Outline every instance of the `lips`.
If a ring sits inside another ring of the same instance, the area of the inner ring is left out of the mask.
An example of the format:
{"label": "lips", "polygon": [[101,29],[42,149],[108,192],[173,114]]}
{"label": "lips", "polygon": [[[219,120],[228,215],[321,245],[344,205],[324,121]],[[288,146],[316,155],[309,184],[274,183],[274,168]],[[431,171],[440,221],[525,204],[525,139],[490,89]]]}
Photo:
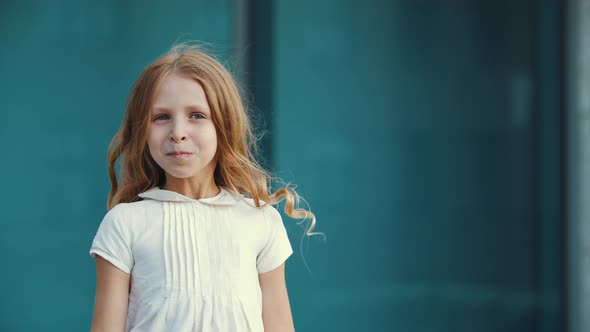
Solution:
{"label": "lips", "polygon": [[191,159],[193,154],[185,151],[176,151],[167,154],[167,157],[170,158],[174,160],[182,161],[186,160]]}
{"label": "lips", "polygon": [[178,156],[184,155],[188,155],[192,154],[192,153],[185,151],[175,151],[173,152],[167,153],[167,155]]}

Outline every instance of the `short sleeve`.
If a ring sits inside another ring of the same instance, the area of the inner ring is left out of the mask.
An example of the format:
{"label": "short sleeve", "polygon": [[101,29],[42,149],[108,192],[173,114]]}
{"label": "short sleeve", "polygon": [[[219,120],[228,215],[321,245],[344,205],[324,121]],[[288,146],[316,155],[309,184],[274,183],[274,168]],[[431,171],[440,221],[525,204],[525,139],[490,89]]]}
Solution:
{"label": "short sleeve", "polygon": [[121,270],[130,274],[134,263],[131,247],[130,238],[130,230],[125,223],[125,219],[120,217],[120,206],[114,206],[105,216],[102,221],[94,238],[90,251],[90,255],[96,259],[95,255],[99,255]]}
{"label": "short sleeve", "polygon": [[282,264],[293,252],[286,229],[283,223],[280,213],[273,206],[268,206],[263,210],[264,212],[266,225],[265,238],[265,244],[257,257],[256,264],[257,270],[259,274],[268,272],[273,270]]}

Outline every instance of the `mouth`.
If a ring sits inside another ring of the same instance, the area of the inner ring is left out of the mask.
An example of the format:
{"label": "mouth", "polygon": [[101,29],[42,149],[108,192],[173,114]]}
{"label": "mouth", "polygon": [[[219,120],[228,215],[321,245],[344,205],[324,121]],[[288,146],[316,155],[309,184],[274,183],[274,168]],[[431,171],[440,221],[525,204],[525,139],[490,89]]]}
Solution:
{"label": "mouth", "polygon": [[178,160],[186,159],[192,156],[193,155],[192,153],[181,151],[183,152],[178,152],[168,153],[167,156],[172,158],[175,159],[180,159]]}

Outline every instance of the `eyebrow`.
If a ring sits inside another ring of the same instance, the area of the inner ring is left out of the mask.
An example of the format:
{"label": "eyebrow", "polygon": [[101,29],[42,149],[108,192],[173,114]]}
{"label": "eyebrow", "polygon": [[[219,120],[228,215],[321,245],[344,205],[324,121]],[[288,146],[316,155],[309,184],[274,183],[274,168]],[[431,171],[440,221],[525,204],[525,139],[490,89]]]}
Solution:
{"label": "eyebrow", "polygon": [[[204,107],[200,105],[189,105],[184,108],[187,111],[192,111],[209,112],[209,109]],[[166,107],[160,106],[154,106],[153,109],[155,111],[170,111],[170,109]]]}

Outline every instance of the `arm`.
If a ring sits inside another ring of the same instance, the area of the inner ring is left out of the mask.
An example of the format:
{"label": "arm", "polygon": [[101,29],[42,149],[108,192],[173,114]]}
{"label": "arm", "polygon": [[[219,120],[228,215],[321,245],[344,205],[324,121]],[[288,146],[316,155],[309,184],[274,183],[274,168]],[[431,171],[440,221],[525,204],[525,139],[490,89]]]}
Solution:
{"label": "arm", "polygon": [[275,269],[267,273],[259,274],[259,280],[262,292],[262,315],[265,332],[288,332],[295,331],[289,302],[285,279],[285,265],[284,263]]}
{"label": "arm", "polygon": [[130,274],[123,272],[100,256],[96,254],[96,266],[97,280],[94,310],[91,332],[116,331],[124,331],[127,316],[129,288],[130,282]]}

